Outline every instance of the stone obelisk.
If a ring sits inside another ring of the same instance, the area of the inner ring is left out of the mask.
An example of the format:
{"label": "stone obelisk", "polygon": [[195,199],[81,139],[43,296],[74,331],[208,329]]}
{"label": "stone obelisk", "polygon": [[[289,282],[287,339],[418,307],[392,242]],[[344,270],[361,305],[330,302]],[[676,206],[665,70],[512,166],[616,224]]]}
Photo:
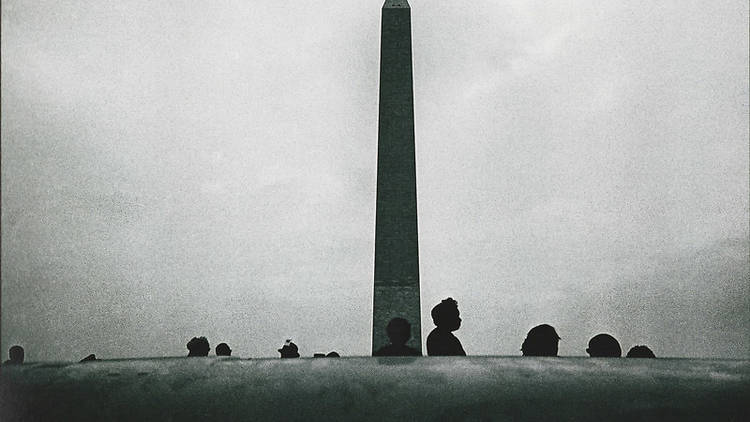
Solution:
{"label": "stone obelisk", "polygon": [[386,325],[392,318],[399,317],[407,319],[412,324],[412,336],[408,345],[421,351],[421,325],[417,219],[415,152],[410,7],[406,0],[386,0],[382,9],[381,34],[380,83],[378,142],[374,288],[372,352],[389,343],[386,333]]}

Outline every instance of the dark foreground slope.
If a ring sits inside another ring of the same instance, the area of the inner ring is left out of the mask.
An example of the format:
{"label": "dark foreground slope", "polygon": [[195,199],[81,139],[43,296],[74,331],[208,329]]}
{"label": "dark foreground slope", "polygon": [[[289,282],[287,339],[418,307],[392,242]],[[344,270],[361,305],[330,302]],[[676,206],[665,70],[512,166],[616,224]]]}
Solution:
{"label": "dark foreground slope", "polygon": [[2,368],[0,398],[0,417],[2,421],[25,420],[360,420],[619,420],[741,420],[750,413],[750,361],[660,359],[518,358],[475,357],[461,358],[425,358],[270,359],[244,360],[229,358],[185,358],[118,360],[70,364],[35,364]]}

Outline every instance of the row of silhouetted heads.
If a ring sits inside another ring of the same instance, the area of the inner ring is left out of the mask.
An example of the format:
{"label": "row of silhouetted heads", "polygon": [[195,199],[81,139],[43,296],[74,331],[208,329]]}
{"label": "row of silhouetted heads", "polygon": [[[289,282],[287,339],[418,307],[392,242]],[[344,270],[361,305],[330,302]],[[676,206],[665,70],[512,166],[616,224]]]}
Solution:
{"label": "row of silhouetted heads", "polygon": [[[203,357],[208,356],[211,349],[207,338],[203,336],[199,337],[193,337],[186,345],[188,352],[188,357]],[[3,365],[16,365],[23,364],[25,353],[23,346],[15,345],[9,349],[9,359],[4,362]],[[296,358],[300,357],[297,345],[293,343],[290,339],[287,339],[284,345],[278,351],[282,358]],[[227,343],[221,343],[215,347],[215,356],[231,356],[232,351]],[[341,357],[337,352],[333,351],[327,354],[321,353],[315,353],[313,357]],[[97,359],[95,354],[91,354],[80,360],[81,363],[96,361]]]}
{"label": "row of silhouetted heads", "polygon": [[[447,298],[431,309],[431,316],[436,327],[432,330],[427,339],[428,356],[467,356],[459,340],[453,333],[461,327],[461,320],[457,302],[451,298]],[[394,318],[387,324],[386,331],[390,343],[375,351],[373,356],[421,356],[421,351],[406,344],[411,337],[411,325],[405,318]],[[560,337],[552,326],[543,323],[531,329],[522,344],[521,349],[523,356],[557,356]],[[612,335],[601,333],[590,339],[586,352],[592,357],[622,357],[622,351],[619,343]],[[194,337],[187,345],[189,352],[188,356],[207,356],[210,348],[206,337]],[[288,339],[278,351],[282,358],[300,358],[297,345]],[[655,358],[654,354],[647,346],[639,345],[631,348],[626,356],[633,358]],[[231,356],[231,350],[224,342],[216,347],[216,356]],[[332,352],[328,354],[316,353],[313,357],[339,357],[338,353]]]}
{"label": "row of silhouetted heads", "polygon": [[[187,343],[188,353],[188,357],[208,356],[210,350],[210,346],[207,338],[202,336],[203,337],[194,337]],[[285,343],[281,348],[276,350],[281,354],[280,358],[299,358],[300,356],[297,345],[290,340],[292,339],[287,339]],[[217,356],[231,356],[232,349],[225,343],[220,343],[216,348],[215,352]],[[319,353],[315,353],[313,357],[341,357],[335,350],[327,354]]]}
{"label": "row of silhouetted heads", "polygon": [[[465,356],[466,354],[460,342],[453,332],[459,329],[461,324],[460,314],[456,300],[448,298],[432,308],[431,316],[436,327],[432,330],[427,339],[427,351],[429,356]],[[560,337],[552,326],[543,323],[531,329],[522,344],[521,349],[523,356],[557,356]],[[374,356],[421,356],[421,351],[405,345],[411,337],[411,324],[404,318],[393,318],[385,329],[391,343],[374,352]],[[611,334],[601,333],[590,339],[586,352],[592,357],[622,357],[622,351],[619,343]],[[625,357],[640,358],[655,358],[654,354],[647,346],[639,345],[631,348]]]}
{"label": "row of silhouetted heads", "polygon": [[[431,314],[435,327],[427,337],[427,348],[428,356],[467,356],[460,342],[453,332],[460,328],[462,322],[456,301],[449,297],[442,301],[432,309]],[[394,318],[387,324],[386,332],[390,342],[373,353],[374,356],[421,356],[421,351],[406,345],[411,336],[411,325],[405,318]],[[560,337],[552,326],[544,323],[531,329],[522,344],[521,349],[523,356],[557,356]],[[586,352],[592,357],[622,357],[622,351],[619,343],[611,334],[602,333],[590,338]],[[192,337],[187,344],[188,357],[209,356],[210,346],[207,337]],[[298,346],[288,338],[282,347],[277,350],[282,358],[300,358]],[[639,345],[631,348],[625,357],[640,358],[655,358],[654,354],[647,346]],[[16,345],[9,349],[9,359],[4,364],[22,364],[24,360],[24,348]],[[226,343],[220,343],[215,350],[216,356],[231,356],[232,350]],[[315,353],[313,357],[340,357],[337,352],[333,351],[327,354]],[[96,356],[92,354],[84,358],[81,362],[96,361]]]}

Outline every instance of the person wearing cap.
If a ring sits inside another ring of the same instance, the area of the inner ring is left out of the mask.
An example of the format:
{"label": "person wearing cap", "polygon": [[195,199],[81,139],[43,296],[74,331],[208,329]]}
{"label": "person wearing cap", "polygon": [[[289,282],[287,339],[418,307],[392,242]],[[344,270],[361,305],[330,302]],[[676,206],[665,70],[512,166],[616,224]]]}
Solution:
{"label": "person wearing cap", "polygon": [[394,318],[387,324],[386,331],[391,343],[382,347],[375,352],[372,356],[422,356],[420,351],[406,345],[407,341],[411,338],[411,325],[405,318]]}
{"label": "person wearing cap", "polygon": [[281,354],[280,358],[299,358],[300,356],[297,345],[292,342],[291,339],[287,339],[282,347],[282,348],[276,350]]}
{"label": "person wearing cap", "polygon": [[542,356],[553,357],[557,356],[558,350],[558,345],[560,338],[553,327],[547,324],[542,324],[532,328],[528,333],[526,338],[523,342],[521,349],[523,356]]}
{"label": "person wearing cap", "polygon": [[433,308],[431,314],[433,321],[436,326],[429,335],[427,339],[427,351],[429,356],[467,356],[459,340],[452,332],[458,330],[461,324],[461,320],[457,305],[457,301],[449,297]]}
{"label": "person wearing cap", "polygon": [[590,340],[586,352],[592,357],[621,357],[621,348],[618,341],[612,336],[609,334],[603,333],[595,336]]}

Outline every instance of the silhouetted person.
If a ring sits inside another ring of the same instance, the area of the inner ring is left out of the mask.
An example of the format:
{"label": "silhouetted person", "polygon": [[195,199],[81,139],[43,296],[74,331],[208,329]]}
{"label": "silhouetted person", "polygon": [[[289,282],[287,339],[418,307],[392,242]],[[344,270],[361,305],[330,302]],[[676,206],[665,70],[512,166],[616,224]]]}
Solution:
{"label": "silhouetted person", "polygon": [[608,334],[598,334],[592,338],[589,342],[588,348],[586,350],[590,357],[621,357],[621,349],[617,340],[612,336]]}
{"label": "silhouetted person", "polygon": [[291,339],[287,339],[284,345],[279,349],[276,350],[281,354],[280,358],[299,358],[300,356],[297,345],[292,342]]}
{"label": "silhouetted person", "polygon": [[433,308],[431,314],[433,321],[436,326],[429,335],[427,339],[427,351],[429,356],[467,356],[459,340],[452,333],[460,328],[461,320],[457,306],[457,302],[453,299],[449,297]]}
{"label": "silhouetted person", "polygon": [[531,329],[528,333],[526,338],[523,343],[521,348],[523,356],[557,356],[558,350],[558,345],[560,338],[553,327],[547,324],[542,324]]}
{"label": "silhouetted person", "polygon": [[97,359],[95,355],[96,354],[90,354],[78,362],[80,363],[84,363],[94,361],[98,360]]}
{"label": "silhouetted person", "polygon": [[406,346],[406,342],[411,338],[411,325],[405,318],[394,318],[387,324],[386,331],[391,343],[378,349],[373,355],[376,356],[421,356],[421,352],[411,347]]}
{"label": "silhouetted person", "polygon": [[232,352],[231,348],[225,343],[220,343],[220,344],[216,346],[215,351],[216,355],[219,356],[231,356],[231,352]]}
{"label": "silhouetted person", "polygon": [[210,348],[208,340],[203,336],[199,337],[194,337],[187,343],[187,347],[189,351],[188,357],[197,357],[208,356]]}
{"label": "silhouetted person", "polygon": [[331,351],[325,356],[328,358],[338,358],[341,356],[335,351]]}
{"label": "silhouetted person", "polygon": [[628,352],[626,356],[628,358],[655,358],[655,355],[651,349],[644,345],[638,345],[631,348]]}
{"label": "silhouetted person", "polygon": [[24,363],[24,357],[25,353],[23,347],[17,345],[13,345],[9,350],[9,359],[4,362],[4,365],[19,365]]}

